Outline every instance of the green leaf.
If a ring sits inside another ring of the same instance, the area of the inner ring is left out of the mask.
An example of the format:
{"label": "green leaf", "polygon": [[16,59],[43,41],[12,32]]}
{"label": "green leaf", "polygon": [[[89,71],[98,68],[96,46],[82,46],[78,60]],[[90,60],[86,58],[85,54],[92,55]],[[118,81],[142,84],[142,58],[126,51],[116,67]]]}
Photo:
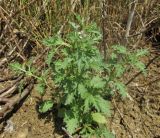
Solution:
{"label": "green leaf", "polygon": [[78,70],[79,74],[80,73],[82,69],[82,62],[83,61],[79,60],[77,62]]}
{"label": "green leaf", "polygon": [[47,101],[43,101],[42,105],[41,103],[39,107],[39,112],[44,113],[50,110],[53,106],[53,101],[50,100],[45,100]]}
{"label": "green leaf", "polygon": [[84,19],[79,15],[75,13],[74,13],[77,20],[80,25],[83,26],[84,24]]}
{"label": "green leaf", "polygon": [[25,70],[24,66],[17,62],[13,63],[12,63],[9,65],[11,68],[12,69],[15,71],[20,72],[25,72]]}
{"label": "green leaf", "polygon": [[126,87],[123,83],[119,82],[115,82],[115,85],[117,89],[121,95],[122,97],[126,97],[127,96],[127,92]]}
{"label": "green leaf", "polygon": [[55,62],[55,67],[56,71],[60,70],[61,69],[67,69],[68,66],[70,66],[72,59],[73,58],[65,58],[63,61],[59,60]]}
{"label": "green leaf", "polygon": [[43,40],[43,44],[50,47],[62,45],[67,46],[69,47],[70,45],[63,41],[63,39],[59,36],[55,36],[57,37],[53,37],[47,38]]}
{"label": "green leaf", "polygon": [[77,30],[80,26],[77,24],[73,22],[69,22],[69,23],[73,28]]}
{"label": "green leaf", "polygon": [[68,105],[72,103],[75,98],[74,95],[74,93],[69,93],[66,98],[65,105]]}
{"label": "green leaf", "polygon": [[96,54],[96,58],[90,59],[90,65],[91,69],[92,69],[98,72],[99,70],[99,72],[102,71],[103,68],[101,67],[104,67],[104,64],[101,57],[97,57],[98,55],[97,56]]}
{"label": "green leaf", "polygon": [[67,131],[71,134],[72,134],[76,131],[76,127],[77,128],[79,123],[77,118],[72,118],[70,119],[65,121],[67,129]]}
{"label": "green leaf", "polygon": [[117,64],[113,65],[115,66],[115,71],[116,77],[118,77],[122,76],[125,71],[125,66],[124,68],[123,64]]}
{"label": "green leaf", "polygon": [[148,50],[146,49],[139,49],[141,50],[137,50],[136,55],[138,57],[140,57],[148,54]]}
{"label": "green leaf", "polygon": [[102,126],[96,129],[94,133],[97,137],[108,138],[115,138],[115,137],[110,131],[109,133],[109,129],[108,131],[105,126],[102,125]]}
{"label": "green leaf", "polygon": [[83,84],[79,84],[78,87],[78,91],[81,96],[83,99],[86,98],[86,96],[85,98],[87,90]]}
{"label": "green leaf", "polygon": [[32,67],[30,69],[30,73],[31,71],[33,75],[34,74],[37,72],[36,68]]}
{"label": "green leaf", "polygon": [[126,47],[119,45],[114,45],[112,46],[114,50],[115,50],[119,53],[122,54],[126,54],[127,52],[127,51]]}
{"label": "green leaf", "polygon": [[97,112],[98,113],[93,113],[91,114],[94,121],[100,124],[105,124],[106,123],[106,119],[102,114]]}
{"label": "green leaf", "polygon": [[109,117],[111,115],[110,108],[110,102],[104,99],[99,95],[95,96],[95,98],[96,104],[94,106],[96,107],[97,111],[107,114]]}
{"label": "green leaf", "polygon": [[40,83],[36,86],[36,90],[40,93],[39,94],[43,96],[45,93],[45,91],[46,87],[44,83]]}
{"label": "green leaf", "polygon": [[117,54],[113,53],[111,53],[111,57],[112,61],[113,59],[117,59]]}
{"label": "green leaf", "polygon": [[88,92],[87,91],[84,95],[83,99],[85,99],[84,104],[84,112],[88,112],[90,110],[91,106],[96,105],[95,97]]}
{"label": "green leaf", "polygon": [[108,131],[110,130],[103,130],[103,133],[102,131],[101,136],[103,136],[105,138],[115,138],[115,134],[114,136],[111,132]]}
{"label": "green leaf", "polygon": [[48,65],[49,67],[52,61],[53,55],[54,57],[55,51],[53,50],[51,50],[48,55],[46,61],[46,62]]}
{"label": "green leaf", "polygon": [[96,77],[93,77],[90,83],[91,83],[91,87],[92,86],[95,88],[103,88],[105,86],[106,82],[104,81],[103,80],[103,79],[98,76],[94,76]]}
{"label": "green leaf", "polygon": [[137,61],[134,65],[139,69],[142,71],[144,71],[145,68],[145,64],[142,62],[141,61]]}
{"label": "green leaf", "polygon": [[88,112],[90,109],[91,102],[88,97],[87,99],[86,97],[84,104],[84,113]]}

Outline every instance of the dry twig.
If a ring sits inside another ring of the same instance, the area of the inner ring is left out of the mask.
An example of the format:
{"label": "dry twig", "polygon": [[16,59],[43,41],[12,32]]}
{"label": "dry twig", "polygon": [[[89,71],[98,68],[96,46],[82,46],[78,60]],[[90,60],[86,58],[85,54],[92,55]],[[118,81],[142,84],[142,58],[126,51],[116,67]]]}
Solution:
{"label": "dry twig", "polygon": [[10,98],[9,102],[8,102],[3,106],[5,107],[1,107],[0,114],[0,121],[1,123],[6,116],[7,115],[12,112],[13,108],[14,110],[15,105],[19,104],[21,100],[25,98],[30,92],[32,89],[34,85],[34,81],[35,80],[31,79],[29,84],[28,85],[24,90],[22,93],[20,93],[11,99]]}

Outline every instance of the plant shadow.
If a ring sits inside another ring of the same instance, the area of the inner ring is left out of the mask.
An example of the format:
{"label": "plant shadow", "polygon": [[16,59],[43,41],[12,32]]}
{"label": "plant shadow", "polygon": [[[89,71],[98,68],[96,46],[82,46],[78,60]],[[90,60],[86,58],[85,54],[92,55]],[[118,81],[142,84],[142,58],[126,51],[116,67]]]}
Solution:
{"label": "plant shadow", "polygon": [[55,134],[61,135],[63,138],[68,138],[65,134],[65,133],[62,129],[63,125],[64,127],[63,120],[63,119],[59,117],[58,116],[58,111],[56,107],[58,106],[54,105],[53,108],[45,113],[40,113],[39,110],[39,105],[43,104],[42,103],[42,101],[43,100],[39,99],[38,100],[36,103],[36,108],[35,106],[38,115],[38,119],[43,119],[45,120],[45,124],[46,123],[52,122],[53,125],[52,126],[54,131],[52,132]]}

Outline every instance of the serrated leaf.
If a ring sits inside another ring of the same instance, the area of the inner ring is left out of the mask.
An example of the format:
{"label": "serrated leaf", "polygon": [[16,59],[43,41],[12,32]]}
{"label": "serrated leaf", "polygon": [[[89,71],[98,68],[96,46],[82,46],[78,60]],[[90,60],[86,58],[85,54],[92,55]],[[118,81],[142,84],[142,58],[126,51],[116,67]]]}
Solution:
{"label": "serrated leaf", "polygon": [[117,58],[117,54],[113,53],[111,53],[111,58],[112,60]]}
{"label": "serrated leaf", "polygon": [[66,98],[65,105],[68,105],[72,103],[75,98],[74,95],[74,93],[69,93],[71,94],[68,94]]}
{"label": "serrated leaf", "polygon": [[91,102],[88,97],[87,99],[86,97],[84,104],[84,112],[88,112],[90,108]]}
{"label": "serrated leaf", "polygon": [[136,62],[134,65],[139,69],[142,71],[144,71],[145,67],[145,64],[143,62],[139,61],[140,62]]}
{"label": "serrated leaf", "polygon": [[115,82],[115,85],[117,89],[121,95],[122,97],[126,97],[127,96],[127,92],[126,87],[123,83],[119,82]]}
{"label": "serrated leaf", "polygon": [[79,123],[77,118],[72,118],[70,119],[65,121],[67,129],[67,131],[71,134],[73,134],[78,126]]}
{"label": "serrated leaf", "polygon": [[40,104],[39,108],[39,112],[44,113],[50,110],[53,106],[53,102],[51,100],[47,100],[45,101],[41,104]]}
{"label": "serrated leaf", "polygon": [[109,117],[111,115],[110,110],[110,102],[104,99],[99,95],[95,96],[95,98],[96,104],[94,105],[99,113],[100,112],[107,114]]}
{"label": "serrated leaf", "polygon": [[36,90],[37,90],[39,94],[43,96],[45,94],[45,90],[46,88],[45,84],[41,83],[40,83],[36,86]]}
{"label": "serrated leaf", "polygon": [[93,113],[91,114],[94,121],[100,124],[105,124],[106,123],[106,119],[102,114],[97,112],[98,113]]}
{"label": "serrated leaf", "polygon": [[119,53],[124,54],[128,53],[127,52],[127,51],[126,47],[119,45],[114,45],[113,48],[115,50]]}
{"label": "serrated leaf", "polygon": [[83,25],[84,21],[84,19],[79,15],[75,13],[75,16],[77,20],[80,25]]}
{"label": "serrated leaf", "polygon": [[104,87],[106,82],[104,81],[103,80],[103,79],[98,76],[94,76],[96,77],[93,77],[90,83],[91,83],[91,87],[92,86],[95,88],[103,88]]}
{"label": "serrated leaf", "polygon": [[85,95],[87,91],[87,90],[83,84],[79,84],[78,87],[78,91],[81,96],[83,99],[86,98],[86,95]]}
{"label": "serrated leaf", "polygon": [[34,74],[37,72],[36,68],[32,67],[30,69],[30,73],[31,71],[33,75]]}
{"label": "serrated leaf", "polygon": [[63,61],[59,60],[55,62],[55,67],[56,71],[60,70],[61,69],[66,69],[70,64],[72,60],[72,58],[65,58]]}
{"label": "serrated leaf", "polygon": [[64,56],[66,57],[70,54],[67,52],[67,49],[62,49],[61,51]]}
{"label": "serrated leaf", "polygon": [[146,49],[140,49],[142,50],[138,50],[136,53],[136,56],[139,57],[143,56],[147,54],[148,54],[148,50]]}
{"label": "serrated leaf", "polygon": [[11,63],[10,65],[11,69],[13,69],[15,71],[20,72],[24,72],[25,70],[23,66],[24,65],[19,64],[21,63],[16,62],[15,63]]}
{"label": "serrated leaf", "polygon": [[49,67],[52,61],[53,55],[54,57],[55,52],[53,51],[54,50],[50,51],[47,57],[46,62],[48,65]]}
{"label": "serrated leaf", "polygon": [[102,124],[102,126],[98,128],[95,130],[95,134],[97,137],[108,138],[115,138],[115,137],[110,131],[106,129],[106,126],[105,128]]}
{"label": "serrated leaf", "polygon": [[90,107],[94,105],[96,105],[95,98],[95,97],[88,92],[86,92],[83,98],[84,100],[85,98],[84,105],[84,112],[85,112],[89,111]]}
{"label": "serrated leaf", "polygon": [[[102,68],[104,65],[102,60],[101,57],[97,57],[93,59],[92,59],[90,63],[90,66],[93,70],[101,72],[99,71],[102,71]],[[97,56],[97,55],[96,54],[96,56]]]}
{"label": "serrated leaf", "polygon": [[43,40],[43,44],[50,47],[62,45],[67,46],[69,47],[70,45],[65,42],[64,42],[62,38],[58,36],[54,37],[47,38]]}
{"label": "serrated leaf", "polygon": [[119,76],[123,75],[124,71],[125,71],[125,67],[121,64],[116,64],[115,66],[114,64],[116,77],[121,77]]}

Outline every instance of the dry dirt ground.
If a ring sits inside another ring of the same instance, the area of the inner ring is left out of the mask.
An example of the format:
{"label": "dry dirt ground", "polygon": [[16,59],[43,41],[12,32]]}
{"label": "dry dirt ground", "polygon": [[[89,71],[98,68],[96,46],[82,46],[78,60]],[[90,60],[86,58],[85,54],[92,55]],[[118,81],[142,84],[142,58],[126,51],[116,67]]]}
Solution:
{"label": "dry dirt ground", "polygon": [[63,136],[60,136],[55,128],[54,121],[55,123],[54,115],[54,111],[46,114],[40,115],[38,112],[37,107],[40,100],[40,96],[39,95],[35,89],[33,89],[31,95],[27,97],[27,98],[23,104],[19,109],[17,112],[13,113],[13,117],[9,118],[8,122],[0,136],[2,138],[59,138]]}
{"label": "dry dirt ground", "polygon": [[[130,96],[132,100],[128,99],[119,100],[117,99],[113,99],[113,114],[109,122],[109,127],[116,136],[116,138],[160,138],[160,78],[160,60],[156,60],[149,66],[147,76],[139,75],[133,82],[129,84],[128,91]],[[62,137],[62,131],[56,130],[60,124],[57,123],[55,128],[55,122],[59,122],[53,118],[55,111],[49,113],[44,115],[40,115],[37,111],[37,107],[40,97],[36,90],[34,88],[30,94],[26,99],[20,108],[15,112],[13,114],[9,119],[6,124],[7,124],[1,132],[0,137],[3,138],[58,138]],[[48,94],[46,98],[46,99],[50,96]],[[132,76],[126,76],[128,78]],[[151,59],[151,57],[148,58]]]}
{"label": "dry dirt ground", "polygon": [[120,102],[112,103],[115,107],[115,112],[112,119],[111,124],[111,128],[113,132],[115,132],[117,138],[160,138],[160,78],[160,62],[158,58],[148,69],[148,75],[146,76],[139,75],[134,82],[130,84],[129,89],[129,93],[132,97],[134,101],[128,100],[124,100]]}

